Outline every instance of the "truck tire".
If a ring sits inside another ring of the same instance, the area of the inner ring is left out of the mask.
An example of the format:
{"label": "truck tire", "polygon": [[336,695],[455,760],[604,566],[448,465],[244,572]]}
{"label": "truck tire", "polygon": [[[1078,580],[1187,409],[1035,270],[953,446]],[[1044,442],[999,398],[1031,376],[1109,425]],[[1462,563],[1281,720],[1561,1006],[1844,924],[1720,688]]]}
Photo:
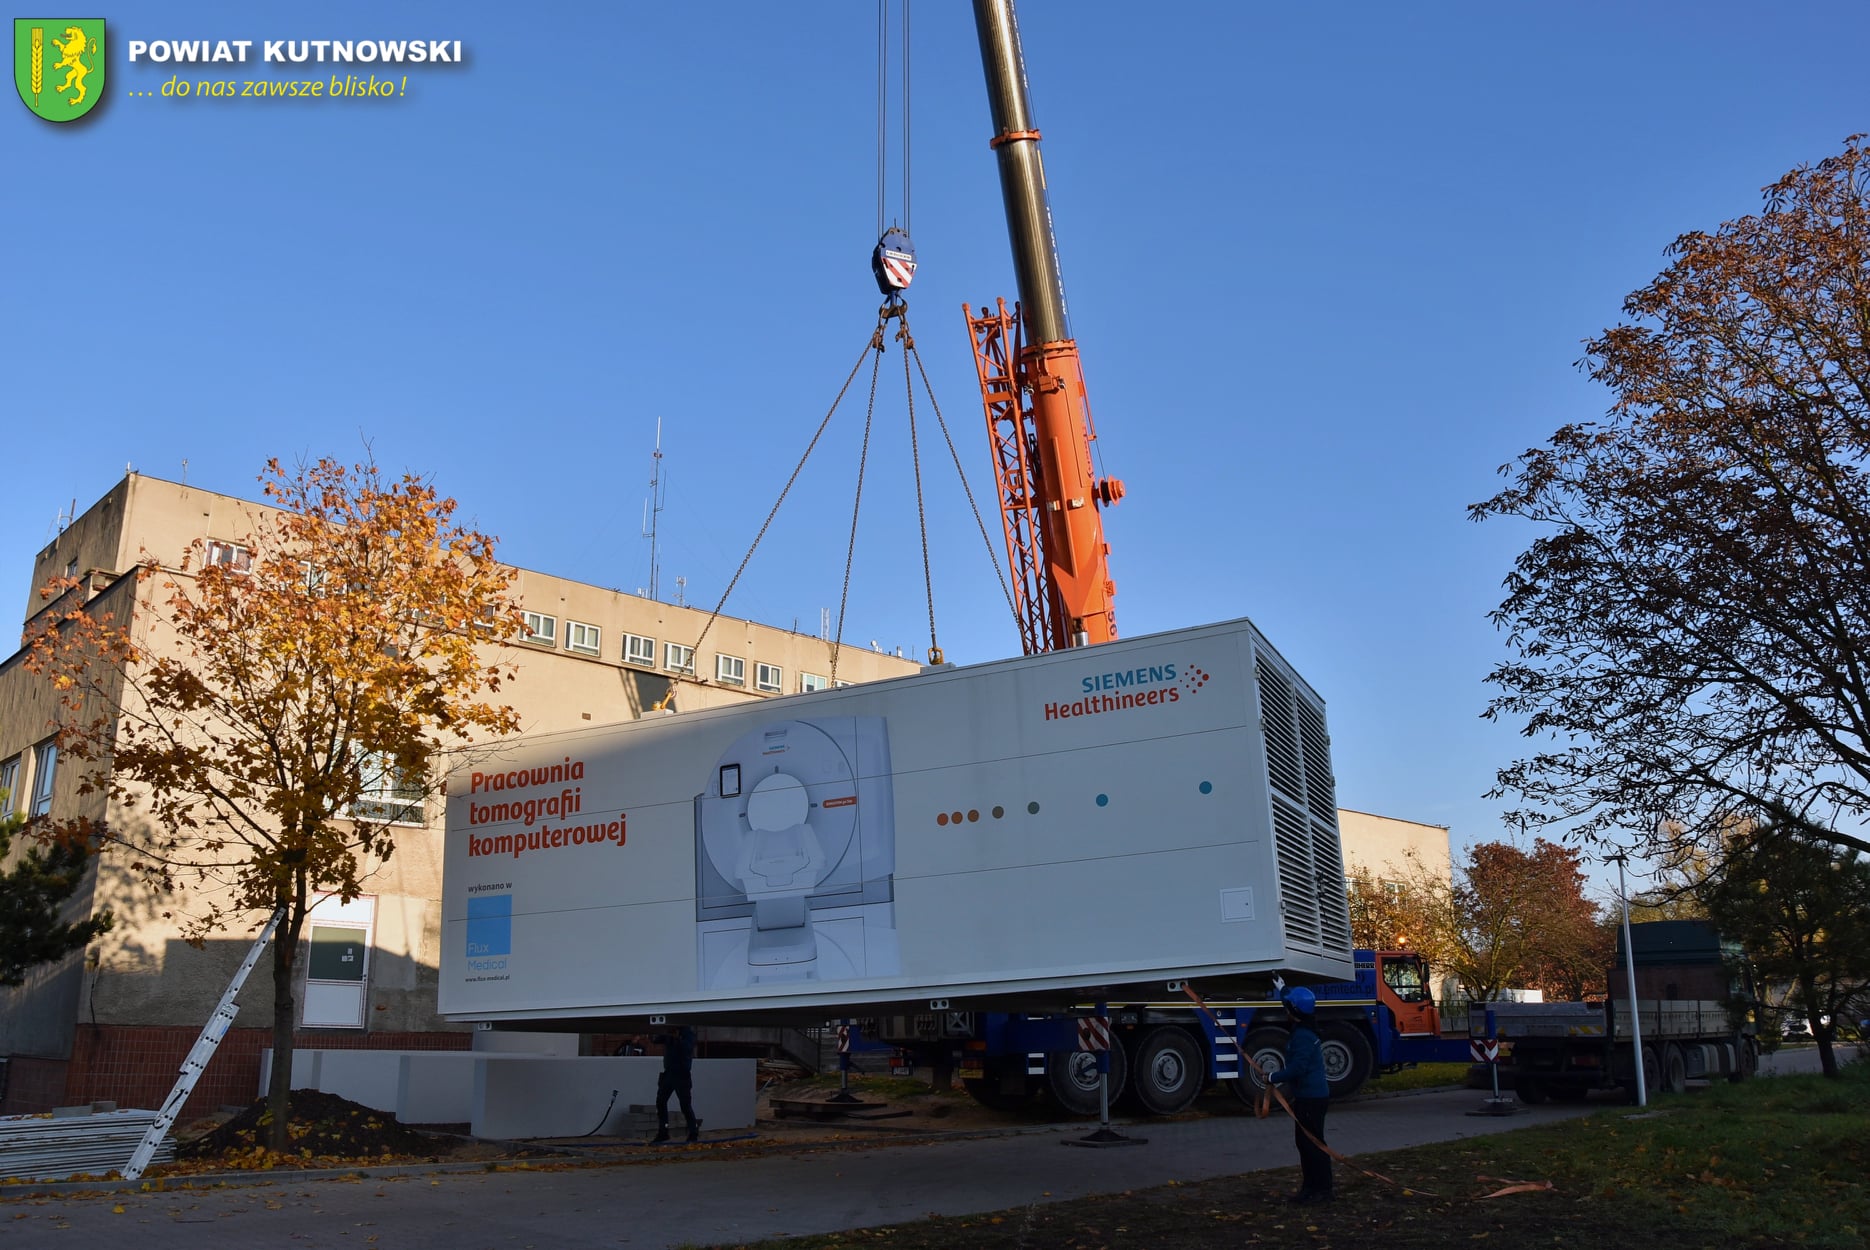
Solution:
{"label": "truck tire", "polygon": [[[1095,1054],[1091,1052],[1073,1051],[1052,1053],[1047,1060],[1046,1085],[1053,1098],[1063,1110],[1075,1115],[1097,1115],[1100,1109],[1099,1076]],[[1126,1089],[1128,1062],[1123,1047],[1114,1043],[1109,1052],[1109,1078],[1108,1101],[1114,1105]]]}
{"label": "truck tire", "polygon": [[1686,1092],[1686,1060],[1680,1047],[1672,1042],[1663,1047],[1660,1064],[1660,1087],[1662,1091],[1671,1094],[1682,1094]]}
{"label": "truck tire", "polygon": [[1530,1106],[1544,1104],[1548,1099],[1548,1089],[1543,1081],[1527,1073],[1515,1072],[1513,1086],[1520,1102]]}
{"label": "truck tire", "polygon": [[1257,1064],[1259,1071],[1249,1064],[1238,1081],[1232,1082],[1237,1097],[1246,1105],[1252,1106],[1264,1084],[1260,1070],[1269,1073],[1284,1067],[1287,1032],[1281,1028],[1268,1026],[1254,1029],[1247,1034],[1242,1043],[1242,1051]]}
{"label": "truck tire", "polygon": [[[1658,1088],[1660,1073],[1660,1064],[1657,1049],[1652,1045],[1644,1045],[1641,1054],[1644,1093],[1653,1094]],[[1637,1084],[1634,1078],[1618,1081],[1619,1085],[1635,1103],[1637,1095]]]}
{"label": "truck tire", "polygon": [[1206,1077],[1206,1065],[1201,1046],[1184,1029],[1164,1024],[1146,1032],[1137,1047],[1129,1082],[1131,1093],[1139,1105],[1149,1114],[1168,1115],[1185,1110],[1201,1093]]}
{"label": "truck tire", "polygon": [[1758,1053],[1753,1039],[1743,1035],[1734,1038],[1735,1067],[1728,1075],[1728,1080],[1733,1083],[1739,1083],[1749,1079],[1756,1074],[1758,1065]]}
{"label": "truck tire", "polygon": [[1356,1092],[1369,1078],[1374,1062],[1372,1047],[1366,1035],[1358,1027],[1343,1021],[1324,1021],[1319,1026],[1325,1069],[1332,1099],[1346,1097]]}

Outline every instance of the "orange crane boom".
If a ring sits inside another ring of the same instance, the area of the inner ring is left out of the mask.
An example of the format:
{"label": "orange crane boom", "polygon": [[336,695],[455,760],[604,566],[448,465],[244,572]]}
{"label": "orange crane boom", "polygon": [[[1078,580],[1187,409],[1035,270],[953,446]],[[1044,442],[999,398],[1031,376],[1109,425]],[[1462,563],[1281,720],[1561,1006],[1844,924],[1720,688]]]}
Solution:
{"label": "orange crane boom", "polygon": [[994,458],[997,491],[1026,655],[1116,639],[1111,576],[1100,511],[1124,496],[1121,480],[1097,477],[1090,447],[1095,438],[1076,341],[1070,336],[1036,126],[1032,123],[1023,59],[1012,0],[973,0],[989,97],[999,171],[1020,299],[1014,310],[980,308],[978,315],[965,306]]}

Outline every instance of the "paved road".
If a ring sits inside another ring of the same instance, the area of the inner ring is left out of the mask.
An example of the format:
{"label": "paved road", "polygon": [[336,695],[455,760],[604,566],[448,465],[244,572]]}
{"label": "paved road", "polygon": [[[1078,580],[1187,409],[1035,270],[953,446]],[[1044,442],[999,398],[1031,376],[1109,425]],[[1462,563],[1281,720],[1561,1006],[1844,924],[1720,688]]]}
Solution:
{"label": "paved road", "polygon": [[[1822,1067],[1817,1045],[1781,1046],[1774,1054],[1760,1056],[1760,1075],[1777,1075],[1799,1073],[1818,1073]],[[1834,1046],[1835,1059],[1839,1065],[1852,1061],[1864,1052],[1862,1048],[1853,1043]]]}
{"label": "paved road", "polygon": [[[446,1173],[363,1181],[319,1179],[195,1193],[110,1193],[0,1202],[0,1245],[9,1250],[108,1245],[130,1250],[193,1250],[252,1245],[369,1250],[503,1250],[564,1245],[655,1248],[835,1231],[943,1214],[958,1215],[1292,1165],[1295,1158],[1287,1121],[1219,1115],[1202,1121],[1144,1124],[1127,1130],[1149,1139],[1144,1146],[1106,1150],[1064,1149],[1059,1143],[1085,1134],[1085,1126],[972,1140],[822,1150],[735,1160],[709,1158],[705,1152],[665,1161],[546,1173]],[[1591,1108],[1551,1104],[1499,1119],[1470,1116],[1485,1096],[1464,1090],[1362,1101],[1332,1110],[1329,1139],[1341,1151],[1357,1154],[1486,1134],[1577,1115]],[[1763,1059],[1763,1074],[1818,1070],[1816,1050],[1790,1047]]]}
{"label": "paved road", "polygon": [[[547,1173],[455,1173],[357,1181],[320,1180],[194,1193],[119,1193],[0,1202],[0,1244],[11,1250],[113,1246],[134,1250],[196,1250],[224,1246],[350,1247],[354,1250],[483,1250],[570,1245],[652,1248],[833,1231],[942,1214],[956,1215],[1291,1165],[1296,1161],[1288,1121],[1219,1115],[1202,1121],[1138,1125],[1146,1146],[1099,1150],[1061,1148],[1063,1139],[1084,1136],[1085,1126],[980,1139],[715,1161],[705,1158]],[[1502,1119],[1469,1117],[1484,1096],[1466,1091],[1369,1100],[1333,1110],[1329,1136],[1336,1148],[1354,1154],[1485,1134],[1576,1115],[1584,1109],[1550,1105]]]}

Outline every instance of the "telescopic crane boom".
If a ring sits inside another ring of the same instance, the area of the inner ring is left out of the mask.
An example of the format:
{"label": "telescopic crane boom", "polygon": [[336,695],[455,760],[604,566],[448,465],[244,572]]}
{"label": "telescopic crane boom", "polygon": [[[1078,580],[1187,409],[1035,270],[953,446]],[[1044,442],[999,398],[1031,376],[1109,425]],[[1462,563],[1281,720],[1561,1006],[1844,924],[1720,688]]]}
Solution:
{"label": "telescopic crane boom", "polygon": [[997,488],[1026,654],[1110,641],[1117,636],[1101,509],[1123,497],[1121,481],[1095,475],[1091,452],[1093,430],[1076,342],[1070,335],[1039,145],[1040,135],[1032,120],[1023,59],[1012,0],[973,0],[989,98],[997,159],[1019,294],[1013,313],[1004,306],[967,313],[995,462]]}

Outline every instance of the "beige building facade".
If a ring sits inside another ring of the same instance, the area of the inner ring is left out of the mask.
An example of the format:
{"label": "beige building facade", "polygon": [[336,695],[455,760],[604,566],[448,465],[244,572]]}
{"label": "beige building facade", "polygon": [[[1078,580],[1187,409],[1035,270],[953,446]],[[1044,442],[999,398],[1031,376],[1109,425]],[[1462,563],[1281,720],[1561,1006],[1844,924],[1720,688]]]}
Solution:
{"label": "beige building facade", "polygon": [[1339,809],[1339,826],[1347,876],[1361,868],[1378,881],[1400,881],[1406,875],[1412,859],[1439,879],[1448,880],[1452,877],[1451,834],[1447,826],[1427,824],[1344,809]]}
{"label": "beige building facade", "polygon": [[[67,910],[68,918],[110,909],[117,926],[80,954],[33,971],[24,985],[0,992],[0,1109],[19,1112],[107,1097],[127,1105],[157,1106],[259,927],[228,934],[197,949],[182,939],[188,896],[157,896],[131,873],[118,850],[107,849]],[[707,613],[521,568],[513,588],[526,613],[528,636],[506,650],[518,674],[498,695],[518,712],[524,733],[546,732],[807,692],[834,682],[833,647],[825,639]],[[441,889],[442,810],[439,800],[409,810],[389,860],[367,864],[367,893],[348,905],[328,899],[311,916],[296,987],[302,1045],[453,1049],[467,1046],[467,1033],[435,1016]],[[266,505],[131,473],[38,554],[24,614],[27,622],[48,607],[36,589],[56,577],[78,578],[91,611],[110,611],[139,629],[135,567],[147,560],[176,571],[191,544],[235,568],[252,553],[245,541]],[[17,653],[0,662],[0,782],[8,811],[119,822],[145,819],[96,792],[81,794],[82,769],[55,750],[53,693]],[[253,1098],[272,989],[263,964],[241,995],[242,1014],[191,1103],[194,1109]],[[847,645],[835,657],[837,685],[916,673],[916,661]]]}

